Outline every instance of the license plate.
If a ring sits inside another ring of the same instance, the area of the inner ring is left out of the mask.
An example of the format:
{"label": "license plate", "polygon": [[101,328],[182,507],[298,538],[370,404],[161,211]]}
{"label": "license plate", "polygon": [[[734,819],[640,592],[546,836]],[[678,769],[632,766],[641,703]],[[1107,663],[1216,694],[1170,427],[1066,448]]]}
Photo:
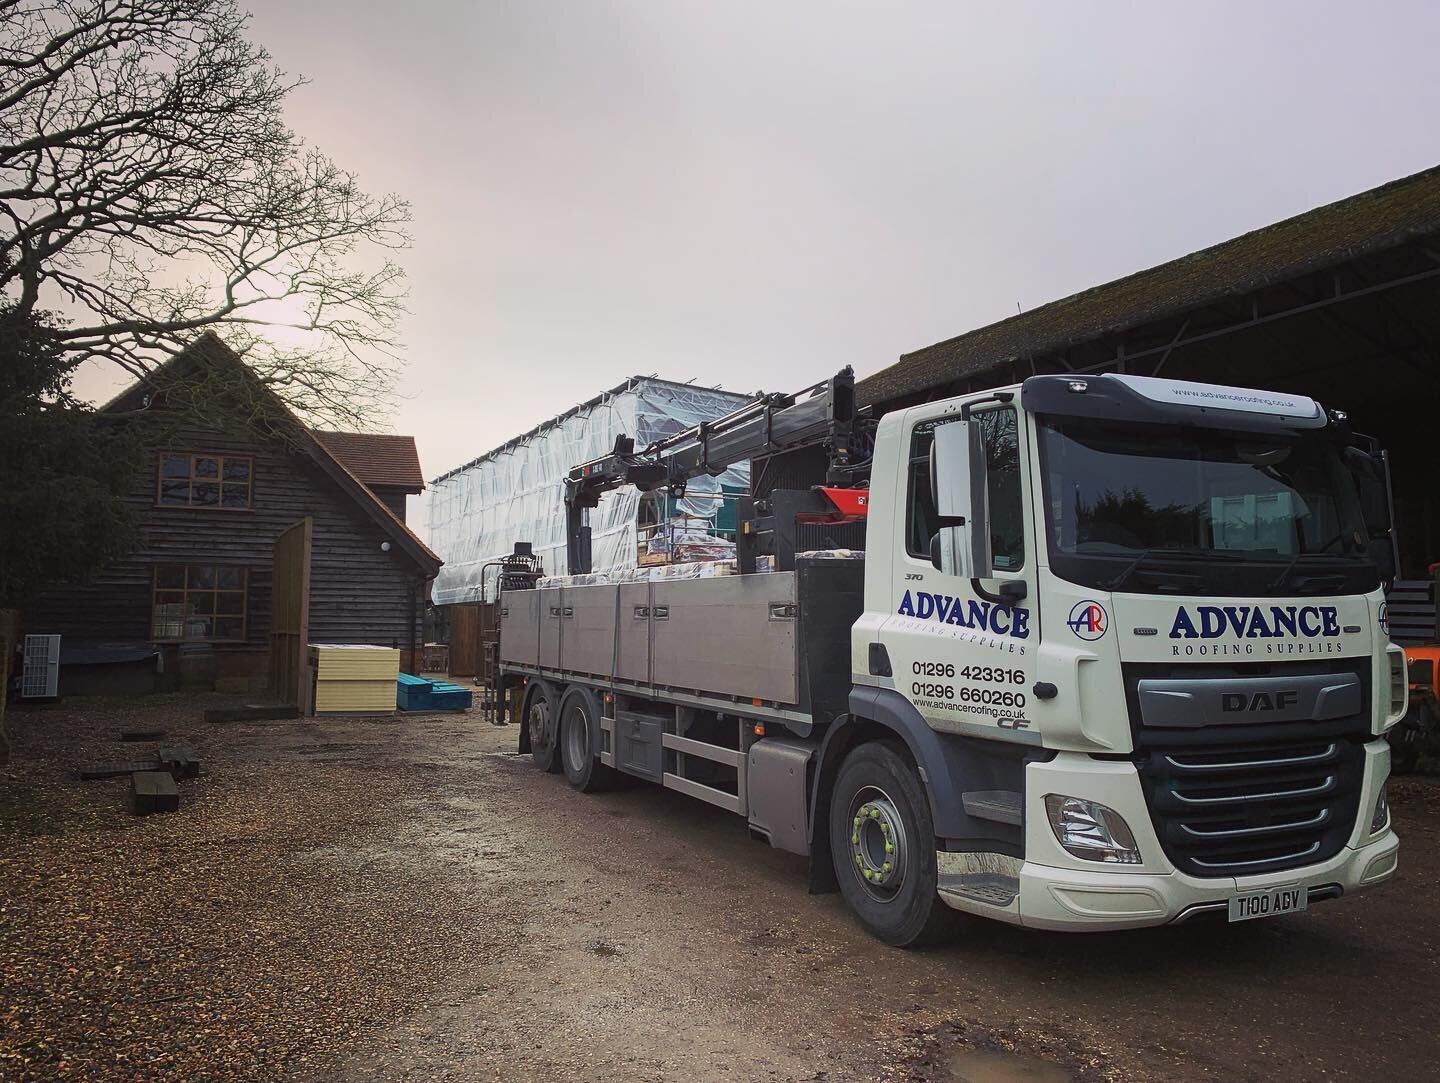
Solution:
{"label": "license plate", "polygon": [[1228,902],[1229,921],[1234,922],[1299,912],[1307,910],[1308,894],[1304,887],[1283,887],[1264,891],[1247,893],[1231,897]]}

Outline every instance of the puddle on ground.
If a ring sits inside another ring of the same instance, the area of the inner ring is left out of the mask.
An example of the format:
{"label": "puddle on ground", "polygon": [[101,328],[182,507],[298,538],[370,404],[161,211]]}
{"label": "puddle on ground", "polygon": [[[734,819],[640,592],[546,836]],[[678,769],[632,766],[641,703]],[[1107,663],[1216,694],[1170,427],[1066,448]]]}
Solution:
{"label": "puddle on ground", "polygon": [[948,1064],[952,1079],[958,1083],[1072,1083],[1071,1073],[1060,1065],[1043,1059],[1008,1052],[989,1050],[966,1050],[957,1053],[949,1059]]}

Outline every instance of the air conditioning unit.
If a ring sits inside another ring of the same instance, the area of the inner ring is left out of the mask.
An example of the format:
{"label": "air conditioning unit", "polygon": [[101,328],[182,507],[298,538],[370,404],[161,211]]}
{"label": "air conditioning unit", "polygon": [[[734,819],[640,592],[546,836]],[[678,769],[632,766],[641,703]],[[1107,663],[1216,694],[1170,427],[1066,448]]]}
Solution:
{"label": "air conditioning unit", "polygon": [[20,695],[22,699],[56,698],[58,694],[58,678],[61,636],[57,635],[26,635],[24,643],[23,666],[21,677]]}

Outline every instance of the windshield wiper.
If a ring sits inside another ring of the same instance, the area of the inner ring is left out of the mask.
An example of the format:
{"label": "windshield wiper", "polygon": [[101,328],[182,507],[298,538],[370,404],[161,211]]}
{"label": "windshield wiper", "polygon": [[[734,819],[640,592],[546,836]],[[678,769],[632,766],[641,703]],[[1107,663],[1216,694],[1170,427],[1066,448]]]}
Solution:
{"label": "windshield wiper", "polygon": [[[1317,559],[1333,561],[1346,559],[1343,555],[1312,552],[1301,552],[1294,555],[1277,577],[1267,585],[1267,590],[1272,591],[1280,590],[1284,587],[1299,564],[1306,559]],[[1303,592],[1314,587],[1332,585],[1344,582],[1346,576],[1338,571],[1330,574],[1308,577],[1295,585],[1295,589]]]}
{"label": "windshield wiper", "polygon": [[[1106,590],[1119,590],[1141,566],[1152,559],[1197,560],[1236,560],[1234,555],[1207,551],[1175,549],[1147,549],[1141,553],[1116,576],[1106,584]],[[1202,581],[1202,577],[1195,573],[1173,573],[1175,577],[1196,582]]]}

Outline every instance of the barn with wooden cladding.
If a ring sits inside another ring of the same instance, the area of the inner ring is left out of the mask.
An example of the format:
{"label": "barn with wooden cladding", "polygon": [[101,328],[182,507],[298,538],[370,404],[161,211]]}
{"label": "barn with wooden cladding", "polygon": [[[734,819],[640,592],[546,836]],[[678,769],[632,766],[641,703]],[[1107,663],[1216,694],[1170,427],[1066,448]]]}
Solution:
{"label": "barn with wooden cladding", "polygon": [[133,426],[144,446],[146,466],[126,499],[141,518],[141,545],[131,557],[108,566],[90,585],[60,588],[35,597],[22,611],[26,632],[62,635],[62,692],[163,690],[181,685],[276,693],[296,703],[307,643],[366,644],[400,649],[402,667],[418,656],[428,586],[443,562],[405,525],[405,498],[424,489],[413,437],[312,431],[301,424],[220,339],[208,333],[169,361],[150,379],[136,384],[102,408],[118,425]]}
{"label": "barn with wooden cladding", "polygon": [[1374,436],[1391,456],[1399,579],[1391,596],[1391,631],[1397,642],[1434,642],[1437,636],[1434,576],[1427,569],[1440,559],[1440,487],[1435,483],[1436,429],[1440,409],[1440,167],[1435,167],[904,355],[857,385],[857,400],[878,414],[916,403],[1025,380],[1034,374],[1122,372],[1306,394],[1348,414],[1356,431]]}

